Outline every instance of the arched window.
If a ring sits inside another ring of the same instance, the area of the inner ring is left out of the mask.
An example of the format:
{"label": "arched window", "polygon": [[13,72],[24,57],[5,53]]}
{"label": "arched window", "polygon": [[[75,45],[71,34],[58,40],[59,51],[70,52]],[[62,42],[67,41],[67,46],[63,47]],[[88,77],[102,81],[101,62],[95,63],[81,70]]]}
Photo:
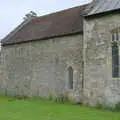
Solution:
{"label": "arched window", "polygon": [[73,89],[73,69],[74,68],[70,67],[68,69],[68,75],[69,85],[69,89]]}

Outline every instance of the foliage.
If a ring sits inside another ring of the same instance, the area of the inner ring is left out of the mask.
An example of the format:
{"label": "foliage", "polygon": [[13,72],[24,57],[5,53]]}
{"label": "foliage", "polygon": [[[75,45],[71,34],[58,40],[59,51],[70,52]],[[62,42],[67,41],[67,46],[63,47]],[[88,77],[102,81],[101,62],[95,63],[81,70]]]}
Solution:
{"label": "foliage", "polygon": [[28,14],[27,13],[23,19],[26,20],[36,17],[37,17],[37,15],[34,11],[30,11]]}
{"label": "foliage", "polygon": [[114,108],[100,103],[99,102],[96,106],[97,109],[101,109],[102,111],[102,109],[105,110],[114,111]]}
{"label": "foliage", "polygon": [[116,104],[115,107],[114,111],[116,111],[120,112],[120,102]]}
{"label": "foliage", "polygon": [[58,103],[63,103],[61,104],[66,103],[70,102],[70,101],[67,95],[63,94],[61,94],[55,98],[55,101]]}
{"label": "foliage", "polygon": [[28,99],[29,97],[24,95],[18,96],[20,95],[17,95],[13,97],[19,100]]}
{"label": "foliage", "polygon": [[62,93],[60,94],[59,95],[55,97],[51,94],[50,93],[48,99],[55,102],[64,104],[65,103],[71,102],[70,101],[67,94],[63,93],[65,94]]}
{"label": "foliage", "polygon": [[97,104],[96,107],[98,109],[102,109],[111,111],[116,112],[114,111],[120,112],[120,102],[116,104],[115,107],[111,107],[106,105],[101,104]]}

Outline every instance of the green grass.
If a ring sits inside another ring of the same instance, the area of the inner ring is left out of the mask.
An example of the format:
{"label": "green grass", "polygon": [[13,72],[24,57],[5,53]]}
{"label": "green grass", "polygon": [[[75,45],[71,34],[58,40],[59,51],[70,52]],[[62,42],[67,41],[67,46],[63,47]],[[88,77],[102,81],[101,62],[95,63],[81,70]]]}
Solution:
{"label": "green grass", "polygon": [[94,108],[90,108],[82,106],[76,105],[64,104],[60,104],[54,103],[50,101],[39,99],[34,99],[18,100],[14,98],[8,97],[0,96],[0,120],[120,120],[120,113],[118,112],[113,112],[101,110],[98,110]]}

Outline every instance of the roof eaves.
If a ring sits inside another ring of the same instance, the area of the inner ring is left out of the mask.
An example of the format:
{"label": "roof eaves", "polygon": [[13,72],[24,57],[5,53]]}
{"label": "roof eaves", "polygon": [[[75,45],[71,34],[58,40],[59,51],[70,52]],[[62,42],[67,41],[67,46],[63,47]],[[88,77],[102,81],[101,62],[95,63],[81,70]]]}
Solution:
{"label": "roof eaves", "polygon": [[67,34],[57,35],[50,36],[38,39],[29,40],[25,41],[20,41],[8,43],[6,42],[7,43],[3,42],[5,43],[1,43],[1,46],[6,46],[10,45],[21,44],[25,43],[38,41],[43,40],[53,39],[59,37],[66,37],[64,36],[68,37],[66,36],[72,36],[78,34],[83,34],[83,31],[78,31],[74,32],[72,34],[72,32]]}

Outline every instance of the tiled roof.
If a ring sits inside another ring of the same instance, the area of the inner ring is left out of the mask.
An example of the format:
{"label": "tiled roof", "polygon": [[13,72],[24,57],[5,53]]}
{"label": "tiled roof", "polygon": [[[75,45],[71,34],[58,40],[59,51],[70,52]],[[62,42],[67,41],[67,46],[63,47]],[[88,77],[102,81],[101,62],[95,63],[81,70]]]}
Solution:
{"label": "tiled roof", "polygon": [[25,21],[12,32],[2,40],[2,45],[14,44],[18,43],[31,41],[36,40],[41,40],[50,38],[57,37],[65,35],[80,33],[84,32],[83,31],[83,15],[85,14],[85,10],[88,5],[83,5],[85,6],[80,6],[72,8],[58,12],[51,14],[35,18],[27,22],[25,22]]}

